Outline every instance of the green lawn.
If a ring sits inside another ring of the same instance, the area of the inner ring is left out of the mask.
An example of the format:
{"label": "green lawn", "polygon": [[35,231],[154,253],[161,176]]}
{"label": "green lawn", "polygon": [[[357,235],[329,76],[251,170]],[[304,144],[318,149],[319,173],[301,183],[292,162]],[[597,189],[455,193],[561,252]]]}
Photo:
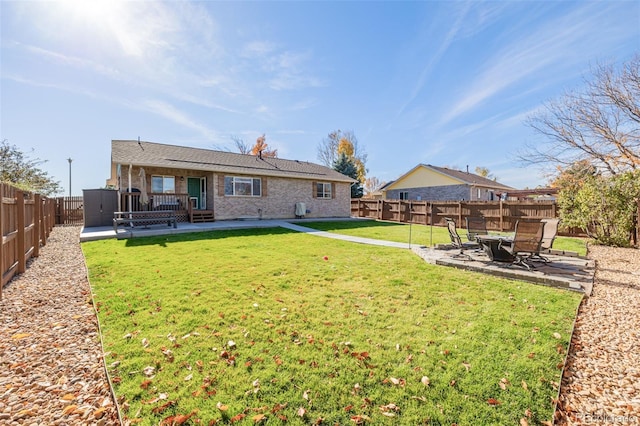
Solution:
{"label": "green lawn", "polygon": [[82,243],[103,334],[108,370],[127,419],[145,425],[170,424],[173,416],[191,415],[189,424],[341,424],[418,424],[499,425],[518,424],[523,417],[531,424],[550,419],[575,314],[581,294],[427,264],[407,250],[362,245],[308,235],[277,228],[188,234],[127,240],[107,240]]}
{"label": "green lawn", "polygon": [[[418,225],[414,224],[410,226],[408,224],[370,220],[350,220],[348,221],[329,221],[305,222],[300,224],[304,226],[319,230],[354,236],[399,242],[409,242],[429,246],[448,243],[451,241],[446,227]],[[586,255],[586,239],[560,236],[555,239],[553,249],[575,252],[582,256]],[[458,232],[462,239],[466,242],[466,230],[458,228]]]}

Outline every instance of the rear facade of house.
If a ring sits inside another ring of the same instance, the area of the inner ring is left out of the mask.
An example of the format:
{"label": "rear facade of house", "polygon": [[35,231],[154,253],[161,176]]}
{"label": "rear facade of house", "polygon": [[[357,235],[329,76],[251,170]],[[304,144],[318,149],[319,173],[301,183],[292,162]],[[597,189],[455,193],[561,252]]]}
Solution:
{"label": "rear facade of house", "polygon": [[[160,210],[173,209],[177,211],[179,220],[194,222],[239,219],[286,219],[298,217],[317,218],[350,217],[350,187],[354,180],[327,167],[310,162],[266,157],[132,140],[113,140],[111,155],[111,176],[106,185],[118,191],[118,207],[121,211],[138,210]],[[148,195],[148,200],[140,196],[144,192]]]}

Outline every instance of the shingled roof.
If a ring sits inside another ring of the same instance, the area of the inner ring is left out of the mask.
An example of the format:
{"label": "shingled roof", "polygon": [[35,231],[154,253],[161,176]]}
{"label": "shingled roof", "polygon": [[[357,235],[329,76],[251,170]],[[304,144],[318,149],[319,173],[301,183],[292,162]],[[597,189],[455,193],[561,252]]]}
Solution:
{"label": "shingled roof", "polygon": [[513,188],[491,179],[486,178],[479,175],[463,171],[451,169],[444,167],[440,167],[427,164],[419,164],[397,179],[386,184],[380,189],[385,190],[412,173],[417,169],[421,168],[425,168],[444,175],[456,180],[463,184],[475,186],[486,187],[494,189],[512,190]]}
{"label": "shingled roof", "polygon": [[428,164],[419,165],[441,173],[470,185],[496,188],[513,189],[513,188],[491,179],[486,178],[479,175],[468,172],[430,165]]}
{"label": "shingled roof", "polygon": [[111,162],[126,165],[130,164],[143,167],[162,167],[236,174],[284,177],[303,179],[353,183],[355,180],[332,169],[321,165],[304,161],[271,158],[221,151],[133,140],[112,140]]}

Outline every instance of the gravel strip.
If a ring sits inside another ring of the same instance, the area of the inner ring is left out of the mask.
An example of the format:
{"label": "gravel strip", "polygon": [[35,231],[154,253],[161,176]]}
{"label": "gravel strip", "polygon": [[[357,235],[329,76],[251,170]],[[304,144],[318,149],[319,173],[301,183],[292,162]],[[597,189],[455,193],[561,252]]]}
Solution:
{"label": "gravel strip", "polygon": [[[90,301],[90,292],[82,253],[78,242],[80,229],[76,227],[55,227],[39,257],[31,261],[27,271],[5,286],[0,304],[0,425],[119,425],[117,415],[104,370],[97,320]],[[556,425],[584,425],[640,424],[640,250],[592,246],[589,255],[598,262],[592,296],[584,301],[579,311],[560,394]]]}
{"label": "gravel strip", "polygon": [[83,256],[79,246],[79,227],[55,227],[46,246],[42,247],[39,257],[31,261],[26,272],[13,279],[3,290],[3,298],[0,302],[0,425],[119,425],[117,415],[104,370],[97,320],[92,305]]}
{"label": "gravel strip", "polygon": [[590,250],[590,257],[597,261],[594,289],[591,297],[585,300],[580,308],[563,378],[557,414],[557,425],[621,425],[625,424],[640,425],[640,250],[593,246]]}

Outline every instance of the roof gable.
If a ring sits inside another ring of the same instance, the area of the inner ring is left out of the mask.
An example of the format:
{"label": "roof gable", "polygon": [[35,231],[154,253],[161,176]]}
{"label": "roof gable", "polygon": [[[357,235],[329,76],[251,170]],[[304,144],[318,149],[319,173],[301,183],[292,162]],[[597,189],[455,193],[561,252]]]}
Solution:
{"label": "roof gable", "polygon": [[146,167],[160,167],[228,173],[286,177],[305,179],[313,179],[343,182],[355,182],[355,180],[328,167],[304,161],[271,158],[221,151],[132,140],[112,140],[111,163],[129,164]]}
{"label": "roof gable", "polygon": [[490,188],[495,189],[513,189],[513,188],[490,179],[472,173],[426,164],[419,164],[413,168],[385,188],[385,190],[431,186],[459,185],[463,184]]}

